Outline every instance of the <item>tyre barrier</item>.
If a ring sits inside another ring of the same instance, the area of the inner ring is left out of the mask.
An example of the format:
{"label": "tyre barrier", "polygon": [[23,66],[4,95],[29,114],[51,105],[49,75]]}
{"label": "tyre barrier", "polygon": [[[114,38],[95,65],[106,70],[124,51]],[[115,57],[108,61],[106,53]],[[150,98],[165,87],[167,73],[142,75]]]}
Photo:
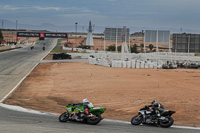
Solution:
{"label": "tyre barrier", "polygon": [[61,54],[53,54],[53,60],[66,59],[72,59],[71,55],[63,53],[59,53]]}
{"label": "tyre barrier", "polygon": [[185,68],[196,69],[200,69],[200,63],[179,63],[178,66],[180,68]]}

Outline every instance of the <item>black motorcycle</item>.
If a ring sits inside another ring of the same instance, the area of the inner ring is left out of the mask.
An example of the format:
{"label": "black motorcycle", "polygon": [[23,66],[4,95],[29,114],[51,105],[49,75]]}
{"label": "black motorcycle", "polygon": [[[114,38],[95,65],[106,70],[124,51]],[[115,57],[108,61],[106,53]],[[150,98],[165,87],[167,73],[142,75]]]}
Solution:
{"label": "black motorcycle", "polygon": [[173,125],[174,121],[172,117],[170,116],[175,113],[175,111],[165,110],[164,109],[161,113],[160,111],[160,115],[156,115],[152,110],[150,110],[148,106],[144,106],[146,107],[140,109],[140,111],[138,111],[138,115],[134,116],[131,120],[131,124],[134,125],[140,125],[141,123],[144,124],[149,124],[163,127],[167,128]]}

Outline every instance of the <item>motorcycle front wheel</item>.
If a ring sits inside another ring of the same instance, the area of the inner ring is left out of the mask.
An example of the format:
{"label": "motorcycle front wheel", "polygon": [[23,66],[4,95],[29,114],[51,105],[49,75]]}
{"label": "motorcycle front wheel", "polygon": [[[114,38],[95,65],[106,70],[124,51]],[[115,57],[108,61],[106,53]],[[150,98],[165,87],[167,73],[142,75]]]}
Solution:
{"label": "motorcycle front wheel", "polygon": [[163,127],[167,128],[171,126],[172,124],[173,126],[174,121],[172,117],[168,116],[165,117],[168,119],[164,121],[160,121],[159,123],[161,127]]}
{"label": "motorcycle front wheel", "polygon": [[62,113],[59,117],[59,121],[62,122],[67,122],[69,119],[69,114],[66,112]]}
{"label": "motorcycle front wheel", "polygon": [[138,116],[134,116],[131,120],[131,124],[134,125],[140,125],[142,123],[143,119],[142,115],[136,115]]}
{"label": "motorcycle front wheel", "polygon": [[93,116],[95,117],[89,118],[87,119],[87,123],[91,125],[95,125],[99,123],[102,119],[101,115],[100,114],[96,114],[96,115]]}

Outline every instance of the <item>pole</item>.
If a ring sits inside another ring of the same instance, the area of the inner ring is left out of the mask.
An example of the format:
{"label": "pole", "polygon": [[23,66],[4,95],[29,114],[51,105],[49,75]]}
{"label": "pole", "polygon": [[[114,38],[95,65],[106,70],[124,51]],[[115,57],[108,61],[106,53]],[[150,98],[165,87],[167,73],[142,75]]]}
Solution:
{"label": "pole", "polygon": [[129,31],[129,53],[131,53],[130,40],[130,28]]}
{"label": "pole", "polygon": [[[17,29],[17,23],[18,21],[16,19],[16,31]],[[16,44],[17,42],[17,31],[16,33]]]}
{"label": "pole", "polygon": [[146,45],[145,39],[146,37],[145,38],[146,34],[145,35],[146,31],[145,29],[144,36],[144,53],[146,53],[145,45]]}
{"label": "pole", "polygon": [[[146,46],[146,29],[144,32],[144,42],[143,40],[144,47],[143,45],[144,49],[145,59],[147,59],[146,48],[145,44]],[[142,31],[142,33],[143,33],[143,32]]]}
{"label": "pole", "polygon": [[68,33],[67,36],[67,43],[66,47],[68,47]]}
{"label": "pole", "polygon": [[76,34],[75,32],[76,36],[75,34],[76,40],[76,44],[74,45],[77,45],[77,25],[78,23],[76,21],[75,26],[75,30]]}
{"label": "pole", "polygon": [[116,28],[116,54],[118,52],[117,45],[118,33],[118,28]]}
{"label": "pole", "polygon": [[158,31],[157,29],[156,41],[156,52],[158,52]]}
{"label": "pole", "polygon": [[105,52],[105,32],[104,34],[104,54]]}
{"label": "pole", "polygon": [[127,31],[125,26],[124,29],[124,34],[125,38],[124,36],[125,40],[125,44],[127,41]]}
{"label": "pole", "polygon": [[176,62],[176,58],[177,46],[177,35],[176,33],[176,38],[175,51],[175,60]]}
{"label": "pole", "polygon": [[158,31],[157,29],[156,42],[156,54],[157,52],[156,60],[158,66]]}
{"label": "pole", "polygon": [[16,45],[18,41],[17,35],[17,31],[16,33]]}
{"label": "pole", "polygon": [[[171,43],[170,40],[170,31],[169,33],[169,53],[171,53],[171,63],[172,61],[172,52],[170,46],[171,46],[170,43]],[[164,38],[164,37],[163,36],[163,38]]]}
{"label": "pole", "polygon": [[188,55],[189,57],[189,53],[190,43],[190,36],[188,36]]}
{"label": "pole", "polygon": [[171,51],[170,46],[170,42],[171,44],[170,39],[170,31],[169,33],[169,53]]}

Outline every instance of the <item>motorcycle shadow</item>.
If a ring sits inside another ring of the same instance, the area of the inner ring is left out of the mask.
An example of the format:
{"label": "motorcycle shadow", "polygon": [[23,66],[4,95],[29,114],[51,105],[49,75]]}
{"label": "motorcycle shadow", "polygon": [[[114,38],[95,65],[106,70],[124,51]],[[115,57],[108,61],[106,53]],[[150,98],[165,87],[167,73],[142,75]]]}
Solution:
{"label": "motorcycle shadow", "polygon": [[58,123],[68,124],[72,124],[85,125],[95,126],[99,126],[103,124],[101,123],[100,123],[96,125],[91,125],[84,121],[80,121],[70,120],[71,121],[64,122],[60,122]]}
{"label": "motorcycle shadow", "polygon": [[161,127],[159,125],[153,124],[147,124],[143,123],[142,125],[141,123],[141,126],[150,127]]}

